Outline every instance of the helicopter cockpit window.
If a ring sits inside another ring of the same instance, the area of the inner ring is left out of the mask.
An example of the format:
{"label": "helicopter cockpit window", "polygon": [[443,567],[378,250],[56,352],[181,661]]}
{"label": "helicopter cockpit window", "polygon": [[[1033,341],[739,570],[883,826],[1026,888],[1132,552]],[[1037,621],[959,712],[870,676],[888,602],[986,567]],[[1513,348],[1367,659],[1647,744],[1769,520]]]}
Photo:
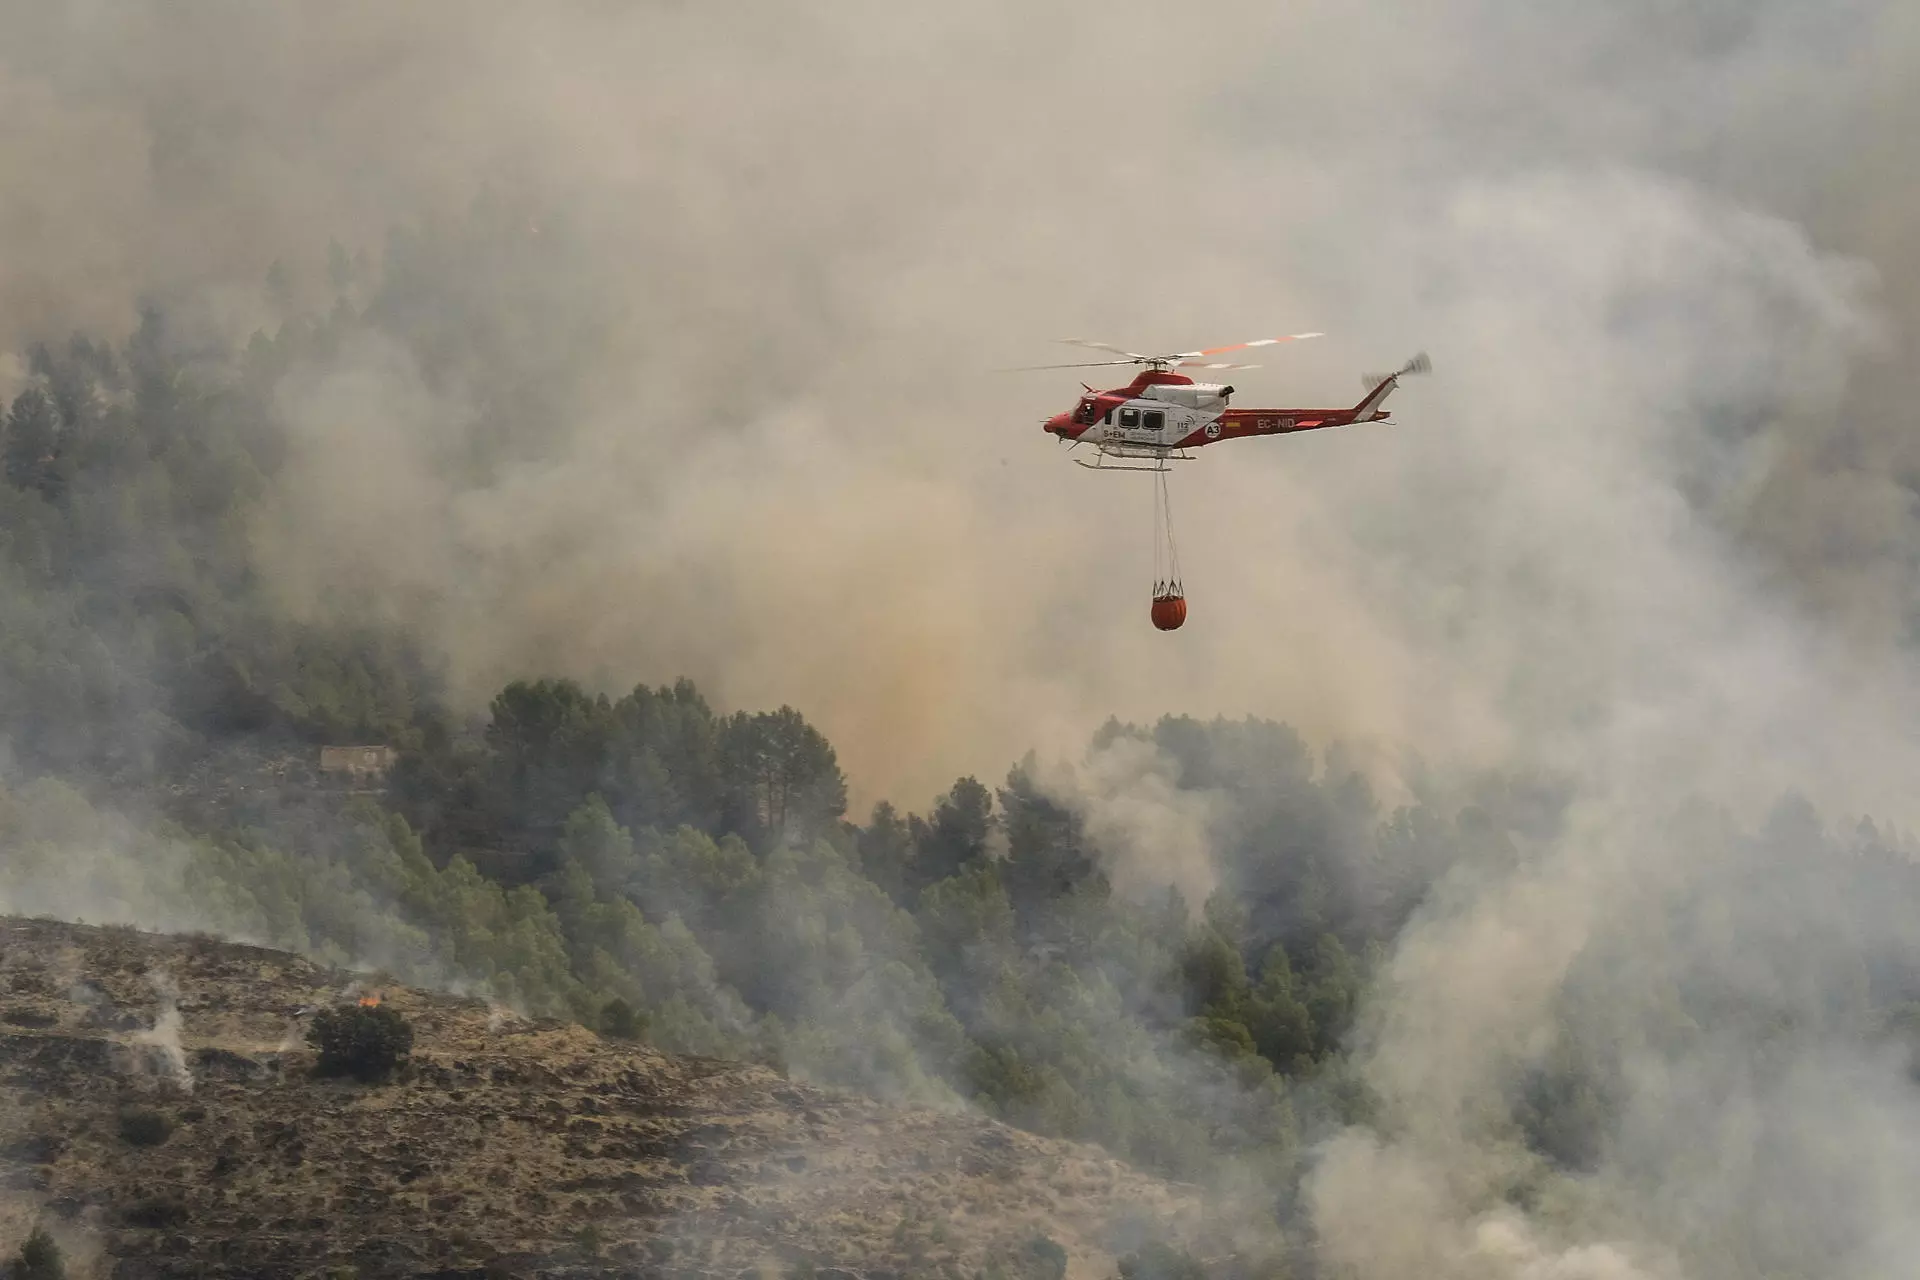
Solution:
{"label": "helicopter cockpit window", "polygon": [[1096,420],[1096,407],[1093,401],[1082,401],[1075,414],[1075,422],[1090,425]]}
{"label": "helicopter cockpit window", "polygon": [[1140,410],[1132,408],[1123,408],[1120,412],[1120,426],[1124,429],[1137,428],[1139,424]]}

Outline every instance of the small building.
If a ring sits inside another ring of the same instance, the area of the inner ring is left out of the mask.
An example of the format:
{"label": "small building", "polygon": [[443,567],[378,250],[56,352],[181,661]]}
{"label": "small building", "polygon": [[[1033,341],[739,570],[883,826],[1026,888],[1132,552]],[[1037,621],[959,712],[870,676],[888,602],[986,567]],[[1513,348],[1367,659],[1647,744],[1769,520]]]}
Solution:
{"label": "small building", "polygon": [[398,759],[398,750],[386,745],[351,745],[347,746],[322,746],[320,753],[320,769],[322,774],[343,775],[355,782],[382,778]]}

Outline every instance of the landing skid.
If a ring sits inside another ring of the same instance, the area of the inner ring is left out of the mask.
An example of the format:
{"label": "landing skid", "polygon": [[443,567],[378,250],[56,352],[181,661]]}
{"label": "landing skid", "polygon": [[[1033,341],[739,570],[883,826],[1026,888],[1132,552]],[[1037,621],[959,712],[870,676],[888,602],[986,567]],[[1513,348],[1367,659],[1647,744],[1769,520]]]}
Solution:
{"label": "landing skid", "polygon": [[[1192,455],[1183,450],[1121,445],[1119,446],[1099,446],[1094,462],[1089,462],[1076,458],[1072,459],[1076,465],[1095,470],[1164,472],[1170,470],[1169,462],[1191,460]],[[1134,462],[1145,462],[1151,465],[1130,465]],[[1109,462],[1109,458],[1123,459],[1118,462]]]}

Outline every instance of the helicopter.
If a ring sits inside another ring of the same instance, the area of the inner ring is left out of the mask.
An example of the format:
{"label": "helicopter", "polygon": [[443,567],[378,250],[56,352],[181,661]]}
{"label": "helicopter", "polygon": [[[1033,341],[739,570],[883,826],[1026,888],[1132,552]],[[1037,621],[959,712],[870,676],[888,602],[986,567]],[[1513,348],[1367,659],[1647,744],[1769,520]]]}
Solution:
{"label": "helicopter", "polygon": [[1393,373],[1364,376],[1365,396],[1352,407],[1312,408],[1232,408],[1228,403],[1236,388],[1225,384],[1196,382],[1177,369],[1236,370],[1260,366],[1208,361],[1207,356],[1323,336],[1318,333],[1300,333],[1206,349],[1160,355],[1139,354],[1106,343],[1077,339],[1060,339],[1066,343],[1114,353],[1119,359],[1026,367],[1035,370],[1144,365],[1128,386],[1099,391],[1083,382],[1085,392],[1074,409],[1046,418],[1043,429],[1065,443],[1094,445],[1095,460],[1078,464],[1096,470],[1164,470],[1171,461],[1191,458],[1191,450],[1228,440],[1384,421],[1391,415],[1381,407],[1403,376],[1431,372],[1431,361],[1423,351]]}
{"label": "helicopter", "polygon": [[1153,625],[1162,632],[1178,630],[1186,621],[1188,609],[1173,530],[1167,475],[1170,461],[1191,458],[1190,450],[1227,440],[1384,421],[1390,417],[1382,405],[1404,376],[1431,372],[1431,360],[1422,351],[1393,373],[1363,376],[1364,397],[1350,408],[1231,408],[1228,403],[1236,388],[1226,384],[1196,382],[1178,369],[1233,370],[1258,366],[1211,361],[1209,356],[1323,336],[1319,333],[1300,333],[1193,351],[1152,356],[1085,339],[1060,339],[1066,343],[1111,353],[1119,359],[1026,367],[1035,370],[1143,365],[1129,385],[1100,391],[1083,382],[1085,393],[1073,409],[1044,419],[1044,430],[1069,446],[1093,445],[1094,461],[1073,460],[1092,470],[1154,471],[1154,578],[1150,614]]}

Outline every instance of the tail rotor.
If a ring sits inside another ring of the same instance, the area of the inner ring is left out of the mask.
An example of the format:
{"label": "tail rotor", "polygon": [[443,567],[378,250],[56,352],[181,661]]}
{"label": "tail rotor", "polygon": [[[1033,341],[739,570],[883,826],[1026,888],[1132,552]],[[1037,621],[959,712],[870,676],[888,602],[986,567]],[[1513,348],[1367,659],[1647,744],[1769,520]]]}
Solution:
{"label": "tail rotor", "polygon": [[1382,373],[1366,374],[1362,376],[1363,388],[1372,389],[1384,383],[1406,376],[1429,374],[1433,368],[1428,353],[1422,352],[1417,354],[1398,370],[1392,373]]}

